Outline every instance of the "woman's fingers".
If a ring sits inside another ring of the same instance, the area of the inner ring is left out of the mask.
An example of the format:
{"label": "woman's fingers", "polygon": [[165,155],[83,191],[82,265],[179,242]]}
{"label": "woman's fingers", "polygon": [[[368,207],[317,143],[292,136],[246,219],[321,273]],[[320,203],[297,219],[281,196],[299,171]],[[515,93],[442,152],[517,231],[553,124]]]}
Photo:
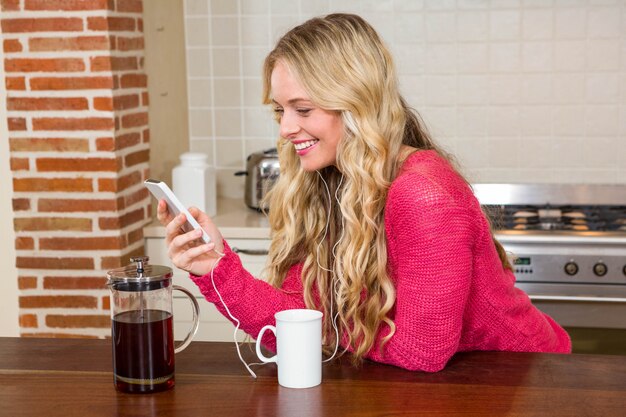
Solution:
{"label": "woman's fingers", "polygon": [[176,237],[184,233],[183,226],[186,222],[186,217],[183,213],[179,213],[176,217],[173,217],[171,221],[165,225],[166,239],[166,243],[168,244]]}
{"label": "woman's fingers", "polygon": [[169,211],[166,202],[162,199],[158,201],[157,208],[157,218],[161,224],[165,226],[166,225],[172,221],[173,217],[172,215]]}
{"label": "woman's fingers", "polygon": [[186,227],[187,219],[183,212],[175,216],[169,211],[165,200],[160,200],[157,206],[157,217],[160,223],[165,226],[165,240],[168,250],[168,256],[176,267],[198,276],[204,275],[210,271],[218,258],[217,254],[223,251],[221,235],[208,216],[197,208],[189,208],[190,215],[197,220],[201,227],[210,234],[213,242],[206,244],[202,241],[202,230],[195,230],[184,232],[190,228]]}
{"label": "woman's fingers", "polygon": [[[187,233],[176,235],[171,241],[168,246],[168,256],[176,267],[198,275],[204,275],[202,268],[203,261],[208,259],[198,258],[206,254],[215,248],[214,243],[204,244],[200,239],[203,233],[199,230],[194,230]],[[194,270],[195,267],[198,271]]]}
{"label": "woman's fingers", "polygon": [[197,208],[192,206],[188,208],[189,213],[192,215],[201,226],[208,226],[213,225],[212,221],[208,215],[202,211]]}
{"label": "woman's fingers", "polygon": [[202,235],[202,230],[194,230],[187,233],[176,235],[171,241],[169,245],[169,251],[171,256],[174,256],[178,253],[186,249],[191,246],[199,246],[191,244],[198,241]]}
{"label": "woman's fingers", "polygon": [[205,214],[197,208],[193,206],[192,206],[188,208],[189,213],[197,220],[198,220],[201,214]]}
{"label": "woman's fingers", "polygon": [[194,246],[184,251],[179,252],[171,258],[174,265],[179,268],[200,276],[206,272],[200,271],[193,271],[194,262],[197,258],[207,253],[213,249],[215,245],[212,242],[207,244],[203,244],[196,246]]}
{"label": "woman's fingers", "polygon": [[207,214],[195,207],[191,207],[188,209],[190,213],[207,233],[215,244],[215,249],[218,253],[222,253],[224,251],[224,247],[222,242],[223,238],[219,230],[212,220]]}

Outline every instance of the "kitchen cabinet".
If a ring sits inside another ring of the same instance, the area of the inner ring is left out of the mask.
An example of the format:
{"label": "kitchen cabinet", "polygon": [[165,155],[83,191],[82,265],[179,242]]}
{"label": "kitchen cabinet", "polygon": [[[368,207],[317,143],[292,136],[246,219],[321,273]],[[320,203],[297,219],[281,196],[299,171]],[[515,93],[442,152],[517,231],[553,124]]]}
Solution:
{"label": "kitchen cabinet", "polygon": [[[261,214],[249,209],[239,200],[224,199],[218,201],[218,213],[213,219],[218,226],[224,238],[233,249],[237,248],[241,260],[245,268],[256,277],[264,279],[263,272],[266,261],[266,254],[270,244],[269,231],[266,218]],[[194,340],[203,341],[233,341],[234,325],[217,310],[214,305],[206,301],[195,284],[190,280],[187,273],[174,267],[167,255],[167,249],[164,239],[165,235],[164,228],[155,221],[144,229],[145,249],[145,254],[150,257],[150,264],[170,266],[173,270],[173,283],[186,288],[194,294],[200,306],[200,324]],[[188,299],[182,292],[173,291],[174,331],[176,340],[182,340],[187,333],[192,324],[192,308]],[[240,341],[244,340],[245,334],[239,330],[236,338]]]}

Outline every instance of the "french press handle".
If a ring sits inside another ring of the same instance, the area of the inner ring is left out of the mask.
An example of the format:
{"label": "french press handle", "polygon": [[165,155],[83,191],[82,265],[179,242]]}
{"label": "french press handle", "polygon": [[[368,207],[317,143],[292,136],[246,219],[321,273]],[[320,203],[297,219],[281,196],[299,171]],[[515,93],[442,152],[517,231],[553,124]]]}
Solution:
{"label": "french press handle", "polygon": [[199,325],[199,305],[194,295],[188,290],[182,286],[174,285],[172,290],[177,290],[183,292],[189,299],[192,305],[193,317],[193,322],[192,327],[189,331],[187,335],[180,345],[175,347],[175,353],[178,353],[185,349],[191,342],[193,338],[197,332]]}

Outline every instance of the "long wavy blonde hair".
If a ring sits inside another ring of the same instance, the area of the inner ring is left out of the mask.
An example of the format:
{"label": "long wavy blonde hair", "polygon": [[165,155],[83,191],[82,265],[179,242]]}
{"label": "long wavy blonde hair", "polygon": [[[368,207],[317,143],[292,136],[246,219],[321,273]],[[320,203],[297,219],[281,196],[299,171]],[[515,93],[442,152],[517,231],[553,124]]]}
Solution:
{"label": "long wavy blonde hair", "polygon": [[387,251],[384,224],[384,211],[388,189],[400,167],[400,155],[403,144],[422,150],[435,150],[447,157],[433,142],[414,111],[409,108],[400,94],[392,57],[374,29],[359,16],[346,14],[333,14],[320,18],[314,18],[292,29],[281,38],[264,63],[264,104],[271,104],[271,74],[278,61],[285,63],[318,107],[340,113],[345,131],[338,145],[336,164],[316,172],[303,171],[291,142],[279,137],[277,145],[280,163],[280,177],[268,196],[272,241],[269,252],[267,269],[269,282],[276,287],[281,286],[290,267],[297,263],[303,263],[302,277],[305,303],[310,308],[320,309],[324,314],[323,328],[325,351],[334,348],[335,338],[332,322],[336,313],[340,337],[346,337],[356,363],[373,347],[376,335],[384,324],[390,328],[383,340],[383,344],[393,336],[396,327],[388,315],[396,300],[395,288],[387,270]]}

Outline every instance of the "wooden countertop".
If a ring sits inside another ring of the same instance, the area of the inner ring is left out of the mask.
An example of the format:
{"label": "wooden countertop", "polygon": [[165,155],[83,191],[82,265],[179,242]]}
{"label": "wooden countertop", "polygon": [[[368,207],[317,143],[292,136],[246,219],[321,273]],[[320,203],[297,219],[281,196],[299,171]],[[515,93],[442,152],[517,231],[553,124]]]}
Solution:
{"label": "wooden countertop", "polygon": [[[327,416],[428,415],[499,416],[622,416],[626,406],[626,356],[568,355],[491,352],[458,353],[443,371],[433,374],[406,371],[398,368],[367,362],[359,369],[353,369],[345,357],[324,365],[322,385],[302,390],[284,388],[278,385],[275,364],[254,367],[259,379],[251,378],[238,360],[234,345],[229,343],[194,342],[176,357],[176,387],[170,391],[154,394],[125,394],[117,392],[113,385],[110,340],[0,338],[0,416],[180,416]],[[246,345],[241,351],[249,362],[258,362]]]}

